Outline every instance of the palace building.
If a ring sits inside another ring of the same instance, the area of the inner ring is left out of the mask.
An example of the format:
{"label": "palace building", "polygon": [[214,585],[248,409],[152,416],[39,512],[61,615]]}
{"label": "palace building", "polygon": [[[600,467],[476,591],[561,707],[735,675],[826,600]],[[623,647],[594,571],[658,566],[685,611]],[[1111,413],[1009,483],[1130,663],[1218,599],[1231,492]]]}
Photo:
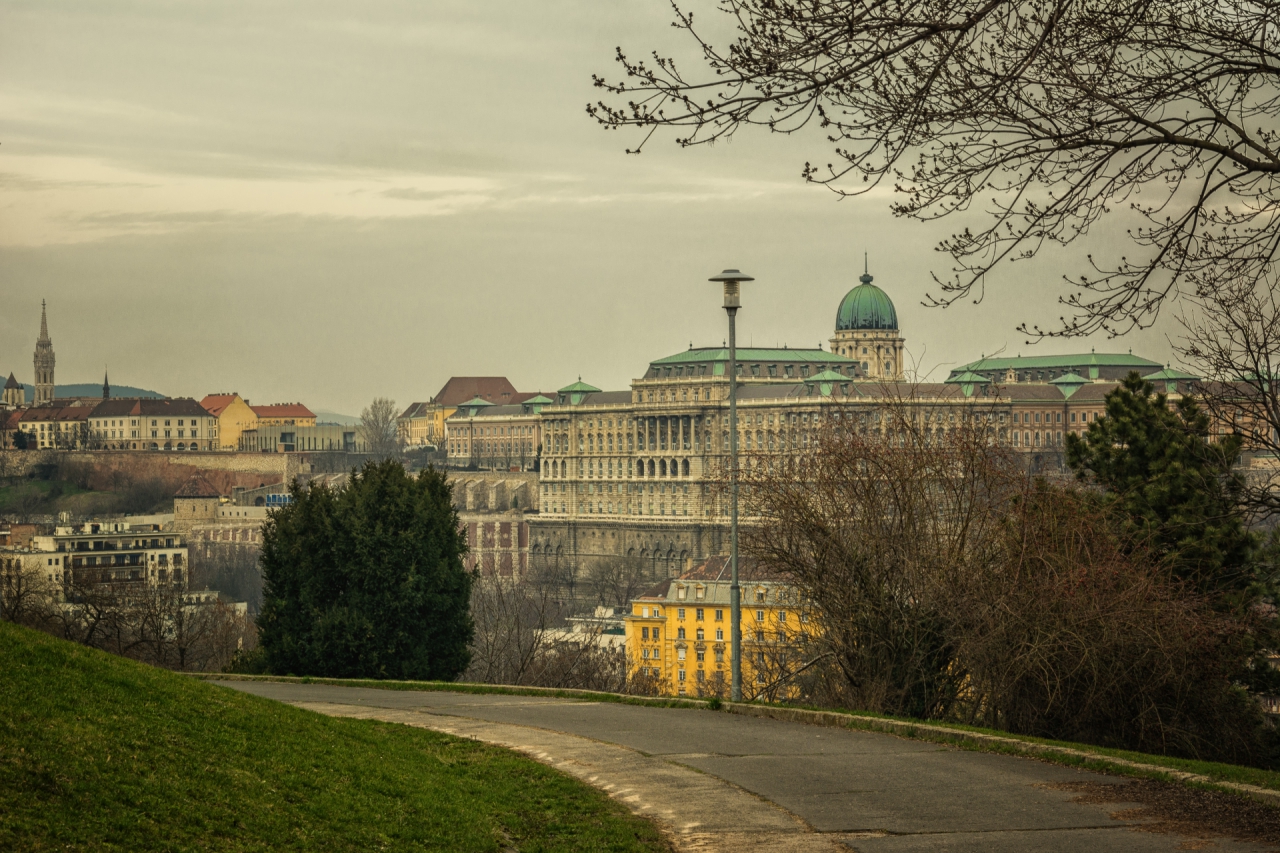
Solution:
{"label": "palace building", "polygon": [[[604,391],[580,380],[562,389],[540,407],[537,514],[530,519],[530,559],[578,572],[599,558],[629,557],[644,560],[655,578],[673,578],[728,550],[728,507],[719,484],[728,453],[728,349],[721,347],[693,348],[652,361],[627,391]],[[995,440],[1027,453],[1030,466],[1047,472],[1061,470],[1066,433],[1082,431],[1103,412],[1105,395],[1132,369],[1176,395],[1195,377],[1161,369],[1158,363],[1135,357],[1104,354],[981,360],[958,369],[941,383],[907,383],[903,374],[905,342],[891,298],[865,273],[839,303],[830,348],[742,348],[737,354],[739,450],[745,456],[809,448],[828,419],[849,418],[861,428],[879,432],[893,409],[909,408],[913,421],[934,432],[981,420]],[[466,442],[506,438],[500,426],[495,434],[483,405],[466,410],[465,437],[450,430],[454,460],[475,453]]]}

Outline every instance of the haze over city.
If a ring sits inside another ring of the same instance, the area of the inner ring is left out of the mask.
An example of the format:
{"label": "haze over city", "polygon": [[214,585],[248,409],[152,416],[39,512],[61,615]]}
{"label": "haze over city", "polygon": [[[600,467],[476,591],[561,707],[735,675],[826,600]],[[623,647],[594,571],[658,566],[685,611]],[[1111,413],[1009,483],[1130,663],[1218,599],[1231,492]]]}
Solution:
{"label": "haze over city", "polygon": [[[948,269],[932,245],[952,230],[897,220],[890,215],[888,188],[845,202],[799,177],[804,160],[829,157],[818,131],[787,138],[754,133],[711,147],[682,150],[660,132],[639,157],[623,153],[641,137],[603,131],[583,111],[598,96],[590,74],[615,75],[614,44],[638,51],[672,42],[664,3],[504,3],[267,3],[197,7],[160,4],[6,4],[0,11],[0,291],[0,368],[28,384],[42,298],[47,300],[60,382],[99,382],[106,366],[116,382],[181,397],[233,390],[253,400],[305,399],[315,409],[357,414],[375,394],[406,403],[431,395],[451,374],[507,375],[519,389],[555,389],[581,376],[602,389],[625,389],[651,359],[724,340],[718,291],[704,279],[730,265],[753,274],[739,319],[742,343],[812,347],[827,340],[838,301],[856,282],[866,251],[875,280],[895,300],[909,354],[935,377],[986,352],[1033,352],[1014,328],[1021,321],[1053,322],[1065,266],[1057,255],[989,277],[985,301],[942,310],[921,308],[932,270]],[[1114,341],[1047,342],[1035,351],[1129,350],[1166,360],[1165,328]]]}

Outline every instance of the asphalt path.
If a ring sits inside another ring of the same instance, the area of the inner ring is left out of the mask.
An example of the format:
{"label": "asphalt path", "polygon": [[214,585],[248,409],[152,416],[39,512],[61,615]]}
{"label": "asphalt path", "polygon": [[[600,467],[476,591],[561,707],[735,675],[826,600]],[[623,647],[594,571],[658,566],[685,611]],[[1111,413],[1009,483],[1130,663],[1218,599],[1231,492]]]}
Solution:
{"label": "asphalt path", "polygon": [[1178,850],[1261,851],[1276,847],[1163,829],[1133,813],[1138,804],[1081,802],[1080,783],[1123,784],[1126,780],[1023,758],[975,752],[892,736],[705,711],[511,695],[402,691],[291,683],[228,681],[223,686],[330,714],[374,718],[417,725],[516,748],[606,790],[664,827],[681,850],[801,850],[980,853],[1141,853]]}

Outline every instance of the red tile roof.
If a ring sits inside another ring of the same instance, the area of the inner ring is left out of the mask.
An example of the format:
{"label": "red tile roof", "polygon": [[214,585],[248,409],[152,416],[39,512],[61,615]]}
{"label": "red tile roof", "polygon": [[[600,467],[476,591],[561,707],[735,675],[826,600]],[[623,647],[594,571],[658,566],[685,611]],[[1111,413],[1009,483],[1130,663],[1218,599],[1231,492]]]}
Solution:
{"label": "red tile roof", "polygon": [[261,418],[316,418],[315,414],[305,406],[299,403],[291,403],[289,404],[275,404],[250,407],[255,414]]}
{"label": "red tile roof", "polygon": [[219,416],[223,410],[238,398],[238,394],[220,394],[208,395],[200,401],[200,405],[210,413],[215,416]]}
{"label": "red tile roof", "polygon": [[211,414],[192,398],[118,398],[103,401],[96,406],[90,408],[93,417],[125,417],[129,416],[158,417],[207,417]]}
{"label": "red tile roof", "polygon": [[477,397],[494,404],[511,404],[519,393],[506,377],[451,377],[431,401],[452,408]]}

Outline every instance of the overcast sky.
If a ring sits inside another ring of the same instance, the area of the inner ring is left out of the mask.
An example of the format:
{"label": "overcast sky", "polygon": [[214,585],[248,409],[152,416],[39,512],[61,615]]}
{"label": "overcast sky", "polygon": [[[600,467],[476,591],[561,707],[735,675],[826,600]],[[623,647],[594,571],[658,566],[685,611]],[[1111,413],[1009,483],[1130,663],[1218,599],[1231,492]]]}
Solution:
{"label": "overcast sky", "polygon": [[710,148],[680,150],[667,135],[636,157],[623,152],[639,138],[601,130],[585,113],[593,72],[614,76],[614,48],[674,47],[667,0],[611,0],[189,3],[0,2],[0,369],[30,383],[41,299],[47,299],[59,383],[99,381],[106,365],[113,381],[181,397],[234,390],[256,402],[301,401],[314,408],[356,414],[373,396],[425,401],[452,375],[506,375],[521,390],[551,390],[581,378],[606,389],[623,389],[655,358],[725,338],[719,291],[706,277],[735,266],[758,278],[744,289],[740,342],[811,347],[830,338],[837,304],[860,274],[865,250],[875,279],[895,301],[909,352],[934,373],[1004,348],[1006,352],[1133,351],[1164,361],[1169,351],[1162,328],[1122,339],[1026,345],[1013,328],[1022,320],[1053,322],[1062,274],[1079,251],[989,277],[985,302],[941,310],[921,307],[931,270],[947,267],[932,245],[951,230],[893,219],[887,190],[844,202],[799,178],[804,161],[831,159],[819,133],[785,138],[756,133]]}

